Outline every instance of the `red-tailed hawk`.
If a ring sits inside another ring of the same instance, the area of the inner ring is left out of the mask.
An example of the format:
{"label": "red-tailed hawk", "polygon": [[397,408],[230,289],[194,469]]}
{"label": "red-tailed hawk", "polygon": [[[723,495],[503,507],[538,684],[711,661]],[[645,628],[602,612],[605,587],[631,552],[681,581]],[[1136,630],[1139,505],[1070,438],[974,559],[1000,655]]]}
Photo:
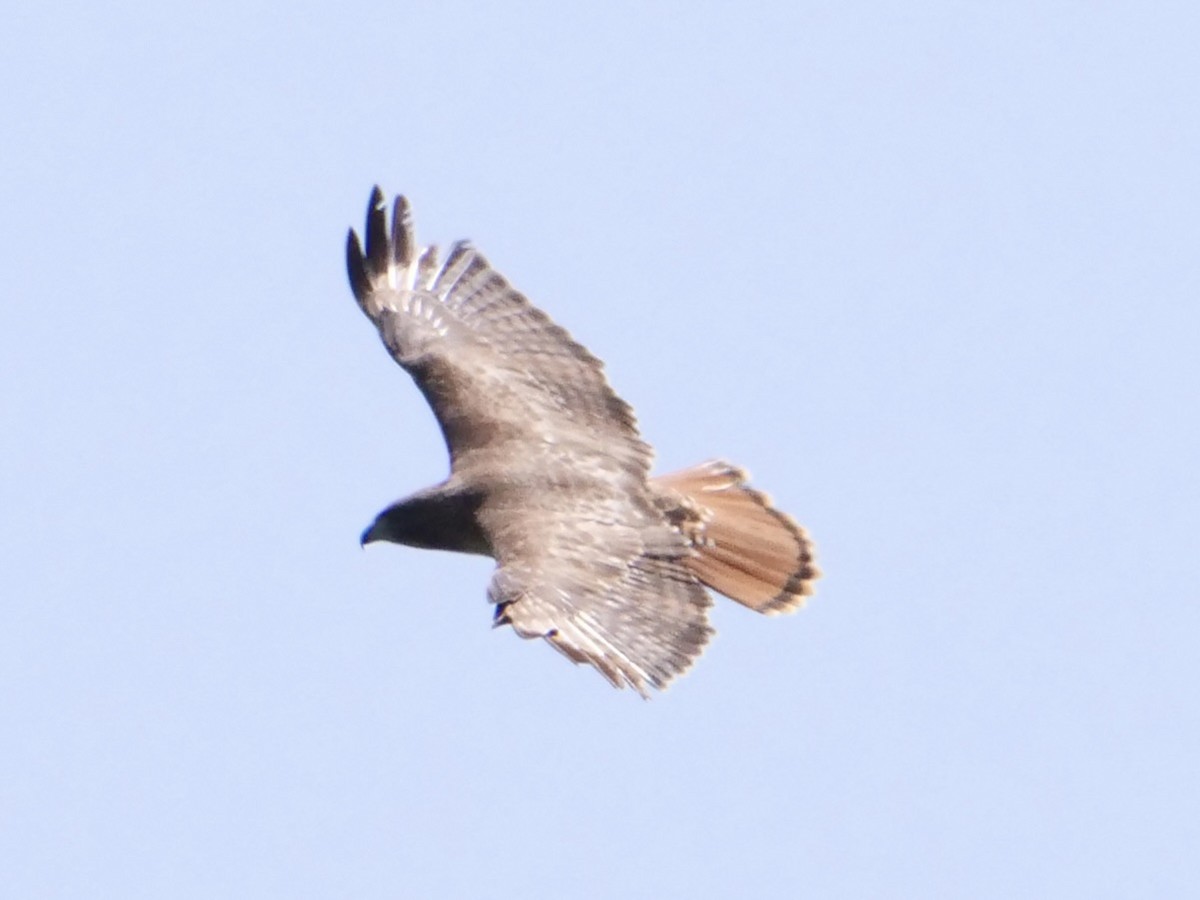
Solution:
{"label": "red-tailed hawk", "polygon": [[747,487],[745,472],[725,462],[708,462],[674,474],[650,478],[651,449],[640,439],[632,409],[609,388],[600,362],[517,291],[466,242],[456,243],[440,263],[435,249],[416,246],[407,201],[397,197],[389,224],[384,196],[376,186],[368,206],[364,249],[352,229],[347,244],[348,272],[354,295],[395,360],[412,376],[437,417],[449,451],[451,472],[444,482],[391,505],[363,532],[362,543],[382,541],[491,556],[498,563],[487,592],[496,625],[510,625],[523,638],[541,637],[576,663],[590,663],[615,687],[630,685],[644,696],[689,668],[710,638],[707,586],[756,611],[772,615],[799,609],[818,574],[807,534],[792,518],[774,508],[766,495]]}

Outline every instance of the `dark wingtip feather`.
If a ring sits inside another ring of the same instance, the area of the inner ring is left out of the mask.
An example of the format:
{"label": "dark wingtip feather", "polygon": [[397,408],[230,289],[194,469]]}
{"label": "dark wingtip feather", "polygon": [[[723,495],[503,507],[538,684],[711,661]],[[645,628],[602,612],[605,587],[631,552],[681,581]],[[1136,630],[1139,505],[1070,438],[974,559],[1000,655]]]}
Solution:
{"label": "dark wingtip feather", "polygon": [[407,199],[401,195],[394,200],[392,215],[392,260],[398,267],[406,267],[412,262],[414,249],[414,245],[410,209]]}
{"label": "dark wingtip feather", "polygon": [[357,300],[362,305],[370,290],[370,280],[365,268],[365,261],[357,234],[353,229],[349,229],[347,238],[346,253],[347,270],[352,290]]}
{"label": "dark wingtip feather", "polygon": [[388,249],[387,210],[383,193],[379,187],[375,186],[372,191],[366,220],[365,239],[365,252],[367,267],[371,276],[378,277],[386,273],[389,264]]}

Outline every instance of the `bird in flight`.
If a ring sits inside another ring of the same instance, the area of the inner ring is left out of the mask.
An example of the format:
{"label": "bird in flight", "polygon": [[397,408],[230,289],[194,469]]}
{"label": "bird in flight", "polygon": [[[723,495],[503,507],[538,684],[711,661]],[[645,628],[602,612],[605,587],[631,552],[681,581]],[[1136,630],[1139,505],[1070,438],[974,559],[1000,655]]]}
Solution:
{"label": "bird in flight", "polygon": [[709,588],[767,616],[801,608],[818,575],[812,543],[799,525],[748,484],[746,472],[724,461],[706,462],[675,473],[650,477],[651,448],[639,436],[633,411],[608,385],[601,362],[516,290],[467,242],[457,242],[441,261],[435,248],[416,245],[408,201],[400,195],[389,205],[378,186],[371,193],[363,243],[351,228],[347,243],[347,268],[354,296],[396,362],[409,373],[433,410],[448,448],[451,472],[445,481],[386,507],[362,534],[362,544],[379,541],[490,556],[497,563],[487,591],[496,626],[509,625],[523,638],[542,638],[574,662],[590,664],[615,687],[631,686],[644,697],[689,669],[714,632],[708,623]]}

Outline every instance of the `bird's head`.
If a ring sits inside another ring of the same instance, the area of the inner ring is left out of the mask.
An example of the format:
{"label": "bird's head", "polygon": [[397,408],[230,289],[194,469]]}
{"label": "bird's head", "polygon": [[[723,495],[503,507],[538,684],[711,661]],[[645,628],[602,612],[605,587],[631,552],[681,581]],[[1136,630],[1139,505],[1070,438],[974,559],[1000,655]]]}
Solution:
{"label": "bird's head", "polygon": [[421,548],[440,548],[444,541],[438,527],[440,521],[438,505],[429,501],[424,495],[417,495],[393,504],[379,513],[374,520],[360,535],[360,545],[365,547],[369,543],[382,541]]}

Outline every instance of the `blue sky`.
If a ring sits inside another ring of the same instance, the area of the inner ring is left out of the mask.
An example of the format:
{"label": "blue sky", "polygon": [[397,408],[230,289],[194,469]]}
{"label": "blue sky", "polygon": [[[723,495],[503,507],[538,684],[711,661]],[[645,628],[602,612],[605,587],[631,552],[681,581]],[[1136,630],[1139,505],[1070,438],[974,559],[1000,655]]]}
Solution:
{"label": "blue sky", "polygon": [[[951,3],[603,4],[216,4],[35,6],[12,14],[0,38],[5,144],[0,190],[5,302],[0,305],[0,857],[7,889],[19,897],[1014,897],[1188,896],[1200,888],[1198,632],[1200,235],[1200,17],[1192,4]],[[649,704],[488,623],[488,560],[356,544],[359,532],[385,504],[444,475],[445,452],[429,411],[354,305],[343,272],[343,242],[375,183],[410,195],[423,241],[472,238],[504,274],[603,359],[666,469],[721,455],[740,463],[814,534],[826,574],[806,611],[770,621],[719,601],[716,640],[693,672]]]}

